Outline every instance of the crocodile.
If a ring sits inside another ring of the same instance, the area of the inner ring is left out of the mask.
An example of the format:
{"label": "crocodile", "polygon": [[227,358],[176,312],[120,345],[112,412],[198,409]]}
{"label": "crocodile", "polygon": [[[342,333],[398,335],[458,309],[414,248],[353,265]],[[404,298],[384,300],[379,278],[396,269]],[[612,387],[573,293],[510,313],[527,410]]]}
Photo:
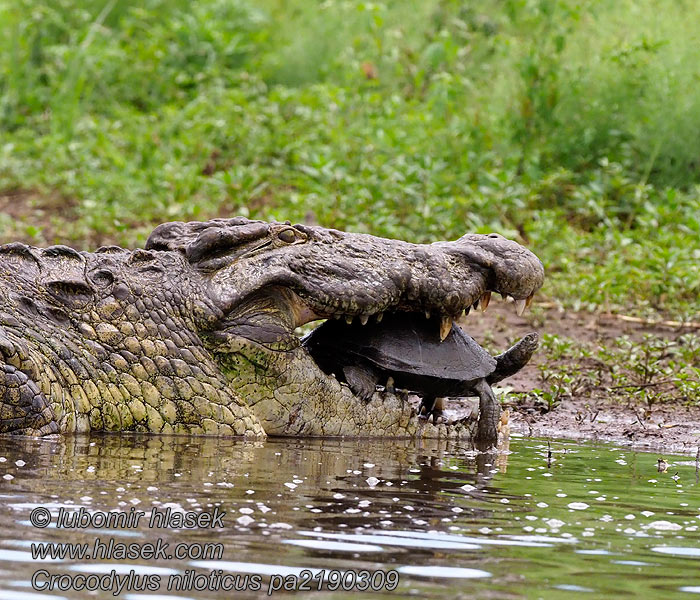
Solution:
{"label": "crocodile", "polygon": [[543,283],[543,265],[531,251],[497,234],[467,234],[455,241],[418,244],[308,225],[259,221],[240,217],[200,222],[172,222],[156,226],[142,249],[128,250],[113,245],[82,253],[64,245],[39,248],[16,242],[0,246],[0,433],[36,436],[94,431],[232,435],[261,438],[266,435],[341,436],[473,437],[474,421],[433,424],[417,418],[415,409],[395,394],[376,392],[368,402],[356,398],[349,388],[323,372],[302,346],[296,328],[319,319],[337,318],[364,323],[390,312],[438,315],[441,333],[470,306],[487,304],[492,291],[514,298],[520,312]]}

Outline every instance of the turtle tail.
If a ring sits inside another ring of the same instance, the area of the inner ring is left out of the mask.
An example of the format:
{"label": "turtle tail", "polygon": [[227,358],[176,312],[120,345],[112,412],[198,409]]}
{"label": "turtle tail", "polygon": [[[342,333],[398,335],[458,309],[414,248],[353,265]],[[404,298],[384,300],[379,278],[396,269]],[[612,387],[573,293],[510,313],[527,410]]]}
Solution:
{"label": "turtle tail", "polygon": [[492,384],[498,382],[514,374],[527,364],[530,359],[537,348],[539,343],[539,335],[534,332],[527,335],[505,352],[495,357],[496,363],[495,371],[487,377],[488,384]]}

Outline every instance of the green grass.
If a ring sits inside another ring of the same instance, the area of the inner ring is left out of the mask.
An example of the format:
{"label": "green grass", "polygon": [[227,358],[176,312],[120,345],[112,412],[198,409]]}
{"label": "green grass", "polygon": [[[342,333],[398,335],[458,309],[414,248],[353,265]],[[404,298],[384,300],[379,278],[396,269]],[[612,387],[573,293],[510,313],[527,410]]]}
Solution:
{"label": "green grass", "polygon": [[629,404],[640,405],[650,412],[655,405],[666,402],[685,404],[697,404],[700,394],[700,342],[700,336],[693,334],[680,335],[674,339],[647,334],[637,341],[624,335],[610,342],[584,343],[580,340],[554,335],[545,334],[541,346],[544,358],[539,365],[539,387],[520,395],[520,400],[531,400],[544,411],[550,411],[563,401],[579,398],[590,400],[614,400]]}
{"label": "green grass", "polygon": [[475,3],[452,0],[400,0],[379,2],[284,0],[216,0],[80,1],[0,0],[0,196],[23,191],[34,206],[0,217],[0,238],[26,238],[37,244],[68,242],[83,249],[108,240],[128,245],[141,244],[154,224],[167,220],[241,214],[257,218],[302,220],[311,216],[324,225],[423,242],[457,237],[468,231],[499,232],[528,244],[544,261],[548,274],[545,294],[575,308],[618,310],[699,320],[700,301],[700,67],[696,55],[699,40],[700,4],[686,0],[509,0]]}

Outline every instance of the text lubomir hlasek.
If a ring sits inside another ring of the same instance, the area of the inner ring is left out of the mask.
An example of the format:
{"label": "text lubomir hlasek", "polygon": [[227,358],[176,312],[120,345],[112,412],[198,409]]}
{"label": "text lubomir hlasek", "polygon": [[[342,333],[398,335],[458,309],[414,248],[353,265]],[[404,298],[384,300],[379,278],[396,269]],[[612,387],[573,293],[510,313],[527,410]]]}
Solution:
{"label": "text lubomir hlasek", "polygon": [[[56,527],[68,529],[77,528],[83,529],[90,528],[130,529],[139,527],[146,517],[146,512],[136,510],[132,507],[129,511],[91,512],[82,507],[76,511],[69,511],[64,508],[60,508],[56,519]],[[216,506],[212,512],[186,512],[174,511],[170,508],[160,509],[152,507],[148,520],[143,522],[149,528],[170,528],[175,529],[188,528],[219,528],[224,527],[223,518],[227,514]]]}

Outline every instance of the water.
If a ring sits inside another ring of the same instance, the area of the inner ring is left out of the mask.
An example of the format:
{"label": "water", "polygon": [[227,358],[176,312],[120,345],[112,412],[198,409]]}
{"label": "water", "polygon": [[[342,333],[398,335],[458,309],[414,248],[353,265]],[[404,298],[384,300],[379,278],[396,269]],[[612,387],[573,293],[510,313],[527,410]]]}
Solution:
{"label": "water", "polygon": [[[123,585],[119,598],[130,600],[178,598],[262,598],[269,589],[305,585],[316,591],[296,591],[296,597],[331,598],[398,597],[437,598],[693,598],[700,590],[700,496],[694,458],[666,456],[668,472],[657,472],[657,454],[639,453],[612,445],[591,445],[562,441],[552,443],[550,460],[547,442],[512,437],[509,452],[494,456],[476,455],[460,444],[400,441],[271,440],[253,443],[223,439],[132,436],[71,437],[58,442],[0,439],[0,600],[51,598],[108,598]],[[32,557],[32,543],[64,542],[93,551],[97,539],[114,552],[110,560],[67,558],[40,561]],[[172,519],[199,512],[201,528],[147,528],[152,514],[165,518],[169,507]],[[159,556],[127,557],[116,554],[130,545],[143,553],[160,538],[167,547]],[[64,519],[82,514],[89,524],[75,529],[55,526],[60,513]],[[137,525],[124,521],[104,528],[107,510],[125,519],[144,512]],[[223,575],[230,586],[248,587],[246,592],[196,588],[220,588]],[[111,591],[74,590],[87,582],[91,587],[102,581]],[[56,590],[41,592],[53,576]],[[190,558],[169,558],[177,548]],[[48,528],[33,526],[39,522],[48,515]],[[148,582],[159,591],[140,590]]]}

